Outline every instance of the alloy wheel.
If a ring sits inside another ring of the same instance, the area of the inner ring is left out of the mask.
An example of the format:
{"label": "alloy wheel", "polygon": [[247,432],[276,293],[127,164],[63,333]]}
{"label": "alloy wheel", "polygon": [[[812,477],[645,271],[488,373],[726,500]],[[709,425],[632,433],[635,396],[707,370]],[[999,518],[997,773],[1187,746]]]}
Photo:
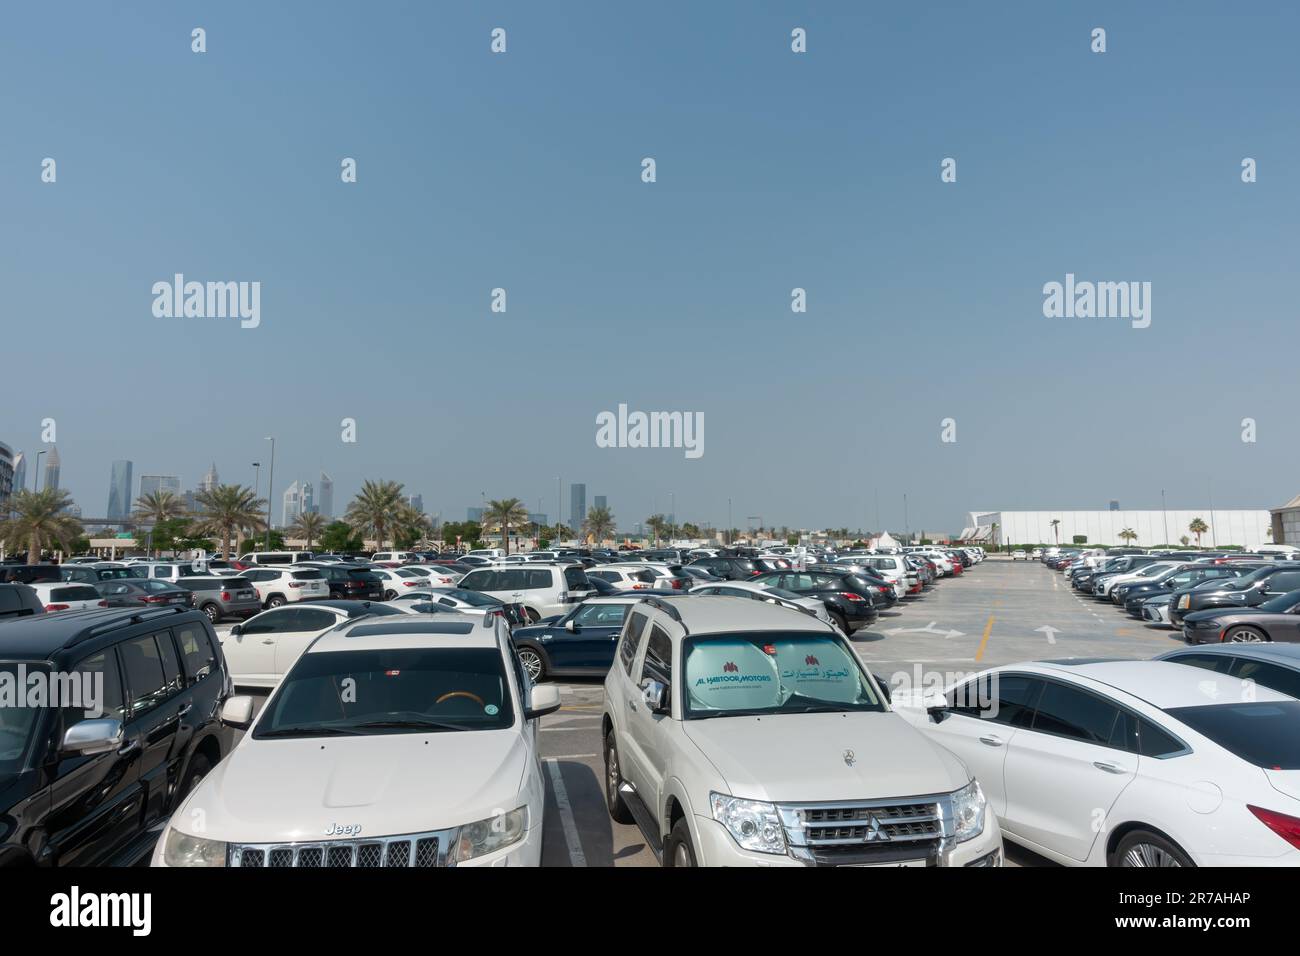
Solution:
{"label": "alloy wheel", "polygon": [[1157,867],[1162,868],[1181,867],[1180,863],[1176,858],[1161,847],[1145,843],[1139,843],[1131,847],[1125,854],[1122,861],[1122,866],[1129,867]]}

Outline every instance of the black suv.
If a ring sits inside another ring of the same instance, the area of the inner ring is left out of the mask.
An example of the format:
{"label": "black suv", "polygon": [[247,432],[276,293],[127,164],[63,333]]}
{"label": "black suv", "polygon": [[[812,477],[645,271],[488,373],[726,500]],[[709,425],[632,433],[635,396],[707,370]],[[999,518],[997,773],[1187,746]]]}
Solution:
{"label": "black suv", "polygon": [[893,591],[891,586],[853,571],[827,568],[815,568],[804,571],[790,570],[766,572],[750,579],[755,583],[777,587],[804,597],[822,600],[841,631],[848,635],[874,622],[878,615],[877,608],[893,602]]}
{"label": "black suv", "polygon": [[0,624],[0,672],[10,681],[25,673],[28,687],[39,674],[57,699],[48,706],[0,706],[0,866],[85,866],[134,864],[150,852],[163,823],[188,792],[231,749],[232,733],[219,722],[219,712],[232,689],[217,639],[204,613],[186,608],[69,610]]}
{"label": "black suv", "polygon": [[0,582],[29,584],[49,582],[54,583],[62,580],[61,566],[52,564],[39,564],[33,565],[5,563],[0,565]]}
{"label": "black suv", "polygon": [[715,576],[727,580],[749,580],[761,572],[752,559],[746,557],[726,556],[700,558],[692,562],[690,566],[702,569]]}
{"label": "black suv", "polygon": [[1170,608],[1170,622],[1181,630],[1184,616],[1195,611],[1214,608],[1255,607],[1280,594],[1300,589],[1300,563],[1285,563],[1259,568],[1220,586],[1209,582],[1173,592]]}

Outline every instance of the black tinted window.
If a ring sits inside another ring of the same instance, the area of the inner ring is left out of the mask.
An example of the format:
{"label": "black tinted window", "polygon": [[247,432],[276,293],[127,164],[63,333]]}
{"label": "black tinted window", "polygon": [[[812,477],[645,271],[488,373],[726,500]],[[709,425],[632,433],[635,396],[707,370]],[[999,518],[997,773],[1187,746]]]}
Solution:
{"label": "black tinted window", "polygon": [[186,674],[192,682],[202,679],[210,674],[216,659],[215,653],[206,631],[200,623],[190,623],[174,628],[175,636],[183,658]]}
{"label": "black tinted window", "polygon": [[630,676],[638,647],[638,642],[647,622],[647,618],[643,613],[633,612],[630,616],[620,644],[619,655],[626,673]]}
{"label": "black tinted window", "polygon": [[1295,729],[1300,723],[1300,701],[1208,705],[1170,709],[1169,714],[1240,758],[1258,767],[1276,770],[1300,770],[1300,736]]}
{"label": "black tinted window", "polygon": [[1033,715],[1033,708],[1042,685],[1040,680],[1024,675],[996,673],[977,678],[953,689],[948,696],[949,710],[965,716],[986,719],[1009,726],[1027,727]]}
{"label": "black tinted window", "polygon": [[529,589],[543,589],[551,587],[551,572],[547,569],[531,569],[526,572],[527,582],[526,587]]}
{"label": "black tinted window", "polygon": [[1033,730],[1102,745],[1110,745],[1119,708],[1089,693],[1052,682],[1046,682],[1039,701],[1032,726]]}
{"label": "black tinted window", "polygon": [[1245,680],[1250,680],[1261,686],[1274,690],[1294,698],[1300,698],[1300,672],[1274,663],[1241,657],[1236,658],[1231,672],[1232,676]]}
{"label": "black tinted window", "polygon": [[160,705],[168,695],[168,687],[158,646],[152,634],[123,642],[119,645],[131,701],[132,717],[137,718]]}
{"label": "black tinted window", "polygon": [[161,660],[163,665],[164,675],[168,694],[176,692],[184,687],[184,681],[181,671],[180,659],[171,635],[170,631],[164,631],[155,635]]}
{"label": "black tinted window", "polygon": [[[111,647],[81,661],[72,670],[77,674],[90,674],[92,686],[100,697],[97,716],[125,721],[125,706],[121,675],[116,654]],[[87,712],[91,708],[65,708],[65,727],[90,717]],[[98,688],[102,680],[102,693]]]}

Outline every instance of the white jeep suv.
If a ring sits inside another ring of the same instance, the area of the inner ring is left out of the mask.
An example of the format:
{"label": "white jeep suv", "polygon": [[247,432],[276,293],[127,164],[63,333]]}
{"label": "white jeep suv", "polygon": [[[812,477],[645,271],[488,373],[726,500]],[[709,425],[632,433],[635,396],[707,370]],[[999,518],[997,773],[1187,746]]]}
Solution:
{"label": "white jeep suv", "polygon": [[175,810],[152,856],[154,866],[307,867],[402,867],[539,865],[543,830],[544,784],[538,755],[537,718],[561,706],[555,685],[532,686],[513,652],[505,625],[496,617],[479,618],[451,614],[364,617],[326,632],[311,644],[272,693],[255,721],[251,697],[231,697],[222,708],[222,721],[238,729],[252,728]]}
{"label": "white jeep suv", "polygon": [[892,711],[878,683],[864,670],[844,636],[799,611],[743,598],[646,597],[629,612],[605,686],[603,728],[606,804],[615,822],[636,823],[665,866],[777,865],[996,866],[1002,863],[1002,842],[998,822],[966,765]]}

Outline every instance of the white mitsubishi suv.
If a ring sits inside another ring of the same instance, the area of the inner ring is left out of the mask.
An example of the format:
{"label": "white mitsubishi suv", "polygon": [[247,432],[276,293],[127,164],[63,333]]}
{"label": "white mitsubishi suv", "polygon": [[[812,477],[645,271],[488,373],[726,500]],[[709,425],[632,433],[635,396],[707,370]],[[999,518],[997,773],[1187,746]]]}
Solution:
{"label": "white mitsubishi suv", "polygon": [[615,822],[637,824],[664,866],[999,866],[1003,860],[999,823],[966,765],[891,709],[879,683],[863,668],[843,635],[799,611],[735,597],[663,597],[645,597],[629,612],[605,686],[603,722],[606,802]]}
{"label": "white mitsubishi suv", "polygon": [[479,618],[451,613],[357,618],[324,633],[297,660],[254,721],[252,697],[231,697],[222,708],[223,722],[249,732],[176,809],[157,844],[152,865],[174,867],[409,867],[539,865],[543,830],[544,786],[538,754],[537,719],[561,706],[555,685],[532,686],[511,648],[505,625],[495,616]]}

